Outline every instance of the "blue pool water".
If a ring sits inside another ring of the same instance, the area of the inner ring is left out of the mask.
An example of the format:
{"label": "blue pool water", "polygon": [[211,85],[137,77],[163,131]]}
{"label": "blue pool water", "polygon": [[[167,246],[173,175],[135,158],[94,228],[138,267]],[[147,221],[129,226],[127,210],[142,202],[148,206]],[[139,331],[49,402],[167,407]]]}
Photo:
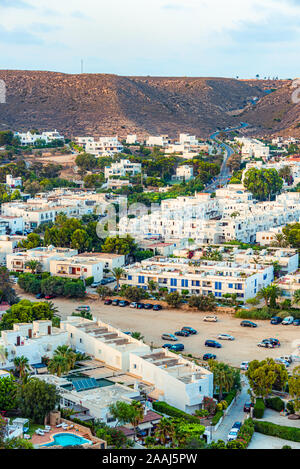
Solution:
{"label": "blue pool water", "polygon": [[92,444],[92,442],[91,441],[77,435],[70,433],[60,433],[53,436],[54,440],[53,442],[40,446],[57,446],[55,445],[64,446],[72,446],[86,444],[84,443]]}

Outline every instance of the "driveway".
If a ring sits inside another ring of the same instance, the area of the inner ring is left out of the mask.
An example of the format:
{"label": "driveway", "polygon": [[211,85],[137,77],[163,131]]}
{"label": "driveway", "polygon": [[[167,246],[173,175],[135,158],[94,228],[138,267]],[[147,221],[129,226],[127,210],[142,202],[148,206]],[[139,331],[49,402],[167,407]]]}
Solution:
{"label": "driveway", "polygon": [[281,449],[283,445],[287,445],[295,449],[300,449],[300,443],[299,443],[265,435],[255,432],[253,436],[249,446],[248,449]]}
{"label": "driveway", "polygon": [[242,375],[242,390],[235,403],[229,412],[225,417],[222,422],[217,431],[213,433],[213,440],[220,440],[227,441],[227,436],[234,423],[238,421],[243,423],[244,419],[249,415],[244,412],[243,408],[246,401],[249,401],[249,395],[247,391],[249,388],[246,378]]}

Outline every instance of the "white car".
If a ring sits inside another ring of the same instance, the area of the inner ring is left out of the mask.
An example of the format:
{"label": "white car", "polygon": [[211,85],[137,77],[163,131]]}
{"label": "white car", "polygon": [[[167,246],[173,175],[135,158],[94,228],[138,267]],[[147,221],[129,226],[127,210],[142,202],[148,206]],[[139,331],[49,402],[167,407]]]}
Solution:
{"label": "white car", "polygon": [[132,302],[130,305],[130,308],[137,308],[137,303],[136,302]]}
{"label": "white car", "polygon": [[239,429],[235,428],[232,428],[229,433],[227,437],[227,441],[231,441],[236,440],[239,432]]}
{"label": "white car", "polygon": [[294,320],[294,317],[293,316],[289,316],[289,317],[284,318],[281,324],[284,325],[288,325],[293,324]]}
{"label": "white car", "polygon": [[278,358],[275,358],[275,363],[282,364],[283,364],[287,369],[290,365],[291,364],[282,357]]}
{"label": "white car", "polygon": [[217,338],[221,340],[234,340],[236,339],[232,336],[228,334],[219,334]]}
{"label": "white car", "polygon": [[243,361],[240,366],[240,369],[243,370],[248,370],[249,364],[249,362],[247,361]]}
{"label": "white car", "polygon": [[211,316],[205,316],[203,319],[203,321],[212,322],[217,322],[218,320],[217,316],[213,315]]}

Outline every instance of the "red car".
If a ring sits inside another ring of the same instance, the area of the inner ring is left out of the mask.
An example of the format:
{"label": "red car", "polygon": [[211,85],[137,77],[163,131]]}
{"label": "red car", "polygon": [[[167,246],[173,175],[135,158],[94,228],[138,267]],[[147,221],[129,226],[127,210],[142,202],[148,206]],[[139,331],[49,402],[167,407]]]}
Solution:
{"label": "red car", "polygon": [[49,300],[47,299],[52,299],[56,297],[55,295],[47,295],[46,294],[45,299]]}

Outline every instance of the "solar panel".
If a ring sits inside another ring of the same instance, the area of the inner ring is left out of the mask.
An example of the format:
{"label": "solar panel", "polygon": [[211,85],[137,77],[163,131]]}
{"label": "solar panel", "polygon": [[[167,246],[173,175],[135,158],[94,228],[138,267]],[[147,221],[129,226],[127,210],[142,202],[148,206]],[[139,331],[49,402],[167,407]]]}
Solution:
{"label": "solar panel", "polygon": [[90,389],[91,389],[99,387],[98,382],[93,378],[88,378],[84,379],[77,379],[72,381],[73,384],[77,392],[78,391]]}

